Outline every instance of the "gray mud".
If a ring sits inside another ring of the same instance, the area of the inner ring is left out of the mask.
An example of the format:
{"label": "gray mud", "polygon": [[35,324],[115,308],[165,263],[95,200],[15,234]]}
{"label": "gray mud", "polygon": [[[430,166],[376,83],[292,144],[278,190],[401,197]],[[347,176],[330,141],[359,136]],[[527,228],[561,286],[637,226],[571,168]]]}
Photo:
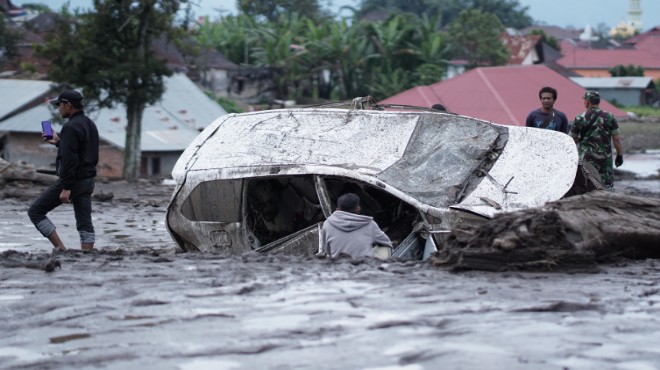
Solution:
{"label": "gray mud", "polygon": [[[403,369],[470,368],[509,369],[521,368],[656,369],[660,361],[660,264],[651,260],[604,266],[597,274],[448,272],[425,264],[295,258],[255,255],[224,257],[195,254],[170,254],[147,248],[137,250],[69,251],[55,257],[45,253],[4,252],[0,260],[2,292],[0,296],[0,367],[4,369],[68,369],[72,368],[157,369]],[[57,259],[61,266],[49,274],[38,267]]]}
{"label": "gray mud", "polygon": [[[127,185],[112,190],[99,186],[98,191],[115,191],[111,202],[95,202],[94,220],[99,238],[95,252],[72,250],[52,256],[48,242],[40,236],[25,215],[29,202],[19,199],[2,199],[0,205],[0,369],[178,369],[182,370],[237,369],[555,369],[660,369],[660,260],[626,260],[598,265],[594,273],[540,272],[453,272],[425,263],[335,260],[250,254],[228,257],[190,253],[178,255],[164,225],[165,207],[172,188],[147,187],[137,190]],[[78,249],[72,210],[63,206],[52,216],[67,246]]]}

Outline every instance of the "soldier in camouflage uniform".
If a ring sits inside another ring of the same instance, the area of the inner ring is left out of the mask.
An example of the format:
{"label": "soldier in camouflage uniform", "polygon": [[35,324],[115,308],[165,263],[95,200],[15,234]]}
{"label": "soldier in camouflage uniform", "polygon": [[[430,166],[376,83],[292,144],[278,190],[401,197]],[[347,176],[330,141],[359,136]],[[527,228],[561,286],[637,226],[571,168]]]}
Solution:
{"label": "soldier in camouflage uniform", "polygon": [[600,99],[600,94],[596,91],[587,91],[584,95],[584,104],[586,111],[577,116],[573,122],[570,132],[570,136],[574,139],[577,144],[580,158],[581,159],[590,163],[598,170],[603,184],[607,188],[613,188],[613,174],[612,143],[613,141],[617,154],[614,162],[618,168],[623,164],[623,152],[619,132],[619,126],[613,114],[599,109]]}

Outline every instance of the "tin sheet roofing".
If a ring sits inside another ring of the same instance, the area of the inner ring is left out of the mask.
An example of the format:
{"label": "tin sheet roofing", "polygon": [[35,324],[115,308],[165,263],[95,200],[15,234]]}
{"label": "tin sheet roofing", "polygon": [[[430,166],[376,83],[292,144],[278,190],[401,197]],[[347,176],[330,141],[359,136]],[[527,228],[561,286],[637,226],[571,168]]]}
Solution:
{"label": "tin sheet roofing", "polygon": [[26,80],[0,79],[0,96],[2,96],[2,104],[0,104],[0,117],[3,117],[20,108],[23,106],[32,102],[36,99],[45,98],[51,89],[51,82],[47,81]]}
{"label": "tin sheet roofing", "polygon": [[[183,74],[177,74],[165,80],[166,90],[160,102],[146,108],[143,114],[142,125],[141,147],[143,151],[182,151],[198,135],[199,131],[214,121],[217,117],[225,115],[226,111],[210,98]],[[121,106],[113,109],[102,109],[98,111],[86,112],[97,125],[101,138],[121,148],[125,147],[125,137],[127,121],[125,108]],[[45,103],[8,119],[0,123],[0,131],[34,132],[36,134],[41,131],[40,121],[48,119],[58,123],[57,112]],[[59,130],[62,126],[55,124],[55,129]]]}
{"label": "tin sheet roofing", "polygon": [[609,88],[632,89],[644,89],[650,86],[653,81],[651,77],[571,77],[571,80],[577,83],[581,86],[587,89]]}

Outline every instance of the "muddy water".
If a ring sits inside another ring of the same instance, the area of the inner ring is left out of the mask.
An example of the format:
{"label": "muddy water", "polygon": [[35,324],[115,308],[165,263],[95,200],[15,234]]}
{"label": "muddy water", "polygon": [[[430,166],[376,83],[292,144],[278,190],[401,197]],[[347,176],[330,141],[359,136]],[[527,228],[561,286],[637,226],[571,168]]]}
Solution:
{"label": "muddy water", "polygon": [[[99,235],[97,252],[69,251],[52,257],[47,244],[25,217],[26,201],[0,200],[0,302],[0,369],[144,369],[148,368],[192,370],[221,369],[532,369],[660,369],[660,261],[625,261],[600,267],[597,273],[523,272],[494,273],[476,272],[452,273],[424,263],[410,263],[290,258],[249,254],[230,258],[196,254],[173,254],[173,245],[164,227],[164,205],[134,202],[95,203],[95,222]],[[71,210],[62,207],[53,216],[66,243],[75,248],[77,238]],[[43,270],[49,260],[53,273]]]}

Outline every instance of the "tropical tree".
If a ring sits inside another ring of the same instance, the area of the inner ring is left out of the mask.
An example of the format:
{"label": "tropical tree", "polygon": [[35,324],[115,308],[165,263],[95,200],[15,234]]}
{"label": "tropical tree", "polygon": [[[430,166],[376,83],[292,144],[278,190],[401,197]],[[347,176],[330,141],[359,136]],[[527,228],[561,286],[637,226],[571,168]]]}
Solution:
{"label": "tropical tree", "polygon": [[211,22],[207,19],[203,22],[195,32],[196,38],[203,50],[214,49],[221,53],[230,60],[235,63],[248,65],[254,62],[251,58],[250,51],[256,44],[255,35],[255,31],[264,25],[257,23],[254,17],[241,14],[240,15],[223,17],[220,22]]}
{"label": "tropical tree", "polygon": [[255,65],[262,67],[268,67],[273,69],[275,76],[275,82],[278,96],[289,99],[296,96],[296,91],[291,92],[290,88],[299,84],[301,80],[305,78],[302,73],[298,59],[301,52],[303,52],[302,47],[303,39],[299,36],[305,27],[305,19],[300,19],[296,13],[286,16],[282,14],[277,22],[271,22],[252,31],[257,39],[256,46],[252,48],[252,55],[255,59]]}
{"label": "tropical tree", "polygon": [[95,12],[79,14],[72,14],[64,7],[56,31],[52,33],[44,46],[38,49],[38,54],[52,62],[48,77],[55,81],[81,88],[86,99],[98,101],[100,107],[112,107],[119,104],[126,107],[127,115],[126,139],[124,157],[124,177],[129,181],[135,181],[139,176],[141,153],[140,145],[142,116],[146,106],[159,100],[164,92],[163,78],[171,74],[164,61],[156,56],[151,47],[152,41],[160,37],[178,38],[180,29],[174,26],[175,17],[183,0],[138,0],[110,1],[94,0]]}
{"label": "tropical tree", "polygon": [[469,9],[460,13],[459,17],[452,22],[448,27],[448,37],[452,52],[456,57],[468,60],[468,69],[483,66],[490,66],[503,65],[508,59],[508,51],[500,40],[500,36],[504,29],[497,16],[483,12],[477,9]]}
{"label": "tropical tree", "polygon": [[14,30],[8,26],[5,20],[5,16],[0,16],[0,66],[4,65],[5,63],[9,62],[18,56],[18,44],[22,36],[18,31]]}
{"label": "tropical tree", "polygon": [[623,65],[619,64],[608,70],[608,71],[612,77],[624,77],[629,76],[636,77],[640,77],[644,76],[644,70],[642,66],[635,66],[631,64],[627,65]]}
{"label": "tropical tree", "polygon": [[441,1],[435,0],[363,0],[357,12],[358,16],[362,16],[374,11],[388,11],[391,13],[398,13],[405,12],[415,14],[420,17],[424,14],[431,16],[439,16],[442,24],[448,24],[458,17],[463,10],[472,9],[478,9],[483,12],[496,15],[505,27],[522,28],[532,25],[532,18],[527,14],[528,8],[521,6],[518,0],[445,0]]}
{"label": "tropical tree", "polygon": [[283,16],[296,12],[300,16],[316,20],[319,20],[330,15],[323,11],[321,6],[318,0],[237,0],[239,10],[245,15],[257,17],[262,17],[271,22],[275,22]]}
{"label": "tropical tree", "polygon": [[485,13],[496,15],[499,20],[505,27],[509,27],[519,29],[532,25],[532,18],[527,13],[528,7],[520,5],[518,0],[473,0],[465,2],[469,9],[470,8],[478,9]]}
{"label": "tropical tree", "polygon": [[530,34],[535,35],[540,35],[542,40],[543,41],[552,47],[557,50],[560,50],[560,45],[558,40],[554,37],[546,34],[543,30],[539,29],[533,29],[530,33]]}
{"label": "tropical tree", "polygon": [[433,17],[429,17],[425,14],[418,20],[414,40],[408,43],[409,47],[420,61],[414,72],[414,77],[416,84],[427,85],[440,81],[445,73],[449,62],[450,50],[444,34],[438,31],[440,24],[440,17],[437,15]]}

